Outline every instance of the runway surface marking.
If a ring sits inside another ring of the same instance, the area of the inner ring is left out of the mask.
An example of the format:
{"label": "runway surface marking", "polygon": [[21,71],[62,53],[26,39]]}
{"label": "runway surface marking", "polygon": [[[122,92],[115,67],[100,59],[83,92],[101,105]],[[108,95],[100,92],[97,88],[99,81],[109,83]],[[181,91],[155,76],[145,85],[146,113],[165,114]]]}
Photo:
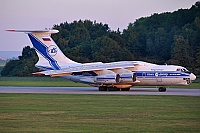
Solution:
{"label": "runway surface marking", "polygon": [[98,91],[98,88],[96,87],[18,87],[0,86],[0,93],[30,93],[53,94],[107,94],[126,95],[170,95],[189,96],[200,96],[200,89],[193,89],[169,88],[168,87],[166,92],[158,92],[158,89],[156,88],[131,88],[131,90],[129,91]]}

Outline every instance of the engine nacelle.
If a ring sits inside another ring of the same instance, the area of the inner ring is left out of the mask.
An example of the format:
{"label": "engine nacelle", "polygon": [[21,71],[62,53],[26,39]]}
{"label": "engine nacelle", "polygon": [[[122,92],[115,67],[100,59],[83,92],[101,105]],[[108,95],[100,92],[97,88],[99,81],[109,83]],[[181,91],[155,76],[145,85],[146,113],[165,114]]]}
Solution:
{"label": "engine nacelle", "polygon": [[95,77],[94,80],[96,83],[112,84],[119,83],[121,81],[120,76],[119,74],[108,74],[104,75],[100,75]]}
{"label": "engine nacelle", "polygon": [[137,78],[136,73],[123,73],[121,74],[120,75],[120,79],[121,77],[120,82],[123,83],[127,83],[125,82],[129,83],[137,81],[136,80],[136,76]]}

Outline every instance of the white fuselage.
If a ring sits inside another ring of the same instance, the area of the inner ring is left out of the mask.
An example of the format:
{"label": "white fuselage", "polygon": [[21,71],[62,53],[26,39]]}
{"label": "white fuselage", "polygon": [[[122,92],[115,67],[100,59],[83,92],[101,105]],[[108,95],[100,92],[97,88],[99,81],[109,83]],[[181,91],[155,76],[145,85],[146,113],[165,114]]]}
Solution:
{"label": "white fuselage", "polygon": [[[131,72],[132,72],[136,73],[138,82],[128,82],[110,83],[96,83],[94,79],[95,79],[96,75],[89,74],[89,73],[85,75],[84,74],[78,75],[78,74],[67,76],[64,77],[75,82],[80,82],[89,84],[95,86],[100,86],[104,85],[109,86],[114,86],[120,88],[125,88],[133,86],[161,86],[180,85],[188,85],[192,82],[190,81],[196,79],[195,75],[186,70],[186,69],[180,66],[168,65],[159,65],[138,61],[138,66],[137,64],[134,68],[130,68]],[[183,69],[187,71],[181,71],[181,69]],[[117,71],[114,72],[117,73]],[[129,61],[132,62],[134,61]]]}

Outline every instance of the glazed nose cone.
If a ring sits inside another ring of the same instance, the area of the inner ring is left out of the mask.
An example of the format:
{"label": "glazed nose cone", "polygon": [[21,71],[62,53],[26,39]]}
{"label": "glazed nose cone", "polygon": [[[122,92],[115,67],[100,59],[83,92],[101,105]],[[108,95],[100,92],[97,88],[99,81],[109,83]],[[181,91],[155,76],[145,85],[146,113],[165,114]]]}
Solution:
{"label": "glazed nose cone", "polygon": [[190,79],[193,80],[197,79],[196,78],[196,77],[192,72],[190,75]]}

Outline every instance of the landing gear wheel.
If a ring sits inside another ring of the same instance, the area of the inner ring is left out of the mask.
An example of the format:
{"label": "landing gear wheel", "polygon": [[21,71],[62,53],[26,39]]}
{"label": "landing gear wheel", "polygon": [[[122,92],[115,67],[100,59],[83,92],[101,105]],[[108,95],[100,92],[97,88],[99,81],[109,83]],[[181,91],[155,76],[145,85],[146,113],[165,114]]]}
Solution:
{"label": "landing gear wheel", "polygon": [[165,92],[166,90],[166,88],[164,87],[159,87],[158,91],[161,92]]}
{"label": "landing gear wheel", "polygon": [[115,87],[108,87],[108,91],[120,91],[120,89]]}
{"label": "landing gear wheel", "polygon": [[107,91],[107,87],[103,86],[100,86],[99,89],[99,91]]}
{"label": "landing gear wheel", "polygon": [[130,88],[121,88],[121,91],[130,91]]}
{"label": "landing gear wheel", "polygon": [[115,86],[115,91],[120,91],[120,88],[116,88]]}

